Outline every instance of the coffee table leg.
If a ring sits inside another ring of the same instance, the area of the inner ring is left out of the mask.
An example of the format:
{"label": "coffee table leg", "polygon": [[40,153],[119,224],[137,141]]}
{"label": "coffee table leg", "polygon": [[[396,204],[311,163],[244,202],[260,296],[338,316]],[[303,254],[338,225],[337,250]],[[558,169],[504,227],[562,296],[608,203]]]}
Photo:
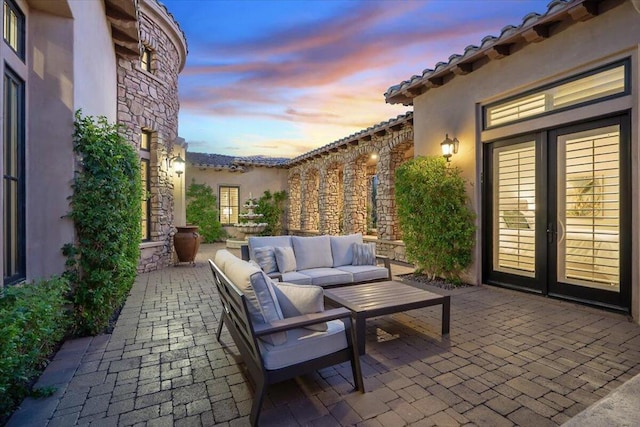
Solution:
{"label": "coffee table leg", "polygon": [[354,319],[356,331],[358,350],[360,355],[365,355],[365,347],[366,339],[365,335],[366,319],[364,315],[360,313],[355,313]]}
{"label": "coffee table leg", "polygon": [[450,330],[450,296],[446,296],[445,300],[442,305],[443,309],[442,310],[442,335],[449,334]]}

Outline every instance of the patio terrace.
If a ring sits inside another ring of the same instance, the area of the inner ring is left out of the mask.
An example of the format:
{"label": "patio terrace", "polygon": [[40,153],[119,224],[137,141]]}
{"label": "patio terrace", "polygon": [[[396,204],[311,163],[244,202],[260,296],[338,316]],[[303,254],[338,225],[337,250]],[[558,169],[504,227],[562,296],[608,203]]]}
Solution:
{"label": "patio terrace", "polygon": [[[529,294],[483,286],[446,291],[435,287],[428,290],[451,295],[451,336],[440,335],[440,307],[429,307],[367,321],[367,354],[361,358],[367,394],[353,392],[348,363],[270,387],[261,418],[261,425],[288,426],[327,426],[348,425],[373,426],[434,425],[547,426],[560,425],[640,372],[640,326],[629,321],[625,316]],[[41,377],[38,386],[54,385],[59,389],[51,398],[26,400],[7,425],[11,426],[128,426],[247,425],[253,395],[236,359],[238,353],[229,334],[223,329],[223,346],[214,339],[220,306],[206,261],[221,245],[203,245],[195,267],[181,266],[139,275],[112,334],[74,340],[66,343]],[[408,272],[408,267],[393,265],[394,275]]]}

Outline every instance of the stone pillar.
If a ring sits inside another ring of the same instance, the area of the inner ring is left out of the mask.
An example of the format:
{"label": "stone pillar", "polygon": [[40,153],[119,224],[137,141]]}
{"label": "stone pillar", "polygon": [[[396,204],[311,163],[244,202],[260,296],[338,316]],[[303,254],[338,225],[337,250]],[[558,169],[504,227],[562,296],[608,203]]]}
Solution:
{"label": "stone pillar", "polygon": [[401,238],[397,220],[397,211],[395,199],[395,169],[404,162],[404,154],[402,150],[385,151],[380,156],[378,164],[378,175],[379,181],[377,197],[377,202],[378,222],[377,233],[379,239],[397,240]]}
{"label": "stone pillar", "polygon": [[301,229],[305,231],[317,231],[319,224],[318,197],[319,175],[317,169],[309,169],[304,172],[302,176],[301,217]]}
{"label": "stone pillar", "polygon": [[367,199],[366,164],[360,157],[346,164],[344,175],[344,234],[357,233],[366,233],[366,203]]}
{"label": "stone pillar", "polygon": [[340,233],[340,229],[339,220],[340,216],[339,205],[340,194],[339,183],[339,169],[335,166],[321,170],[319,190],[319,233],[326,234],[336,235]]}
{"label": "stone pillar", "polygon": [[299,173],[290,173],[288,180],[288,189],[289,187],[288,202],[289,206],[288,211],[288,230],[301,230],[301,178]]}

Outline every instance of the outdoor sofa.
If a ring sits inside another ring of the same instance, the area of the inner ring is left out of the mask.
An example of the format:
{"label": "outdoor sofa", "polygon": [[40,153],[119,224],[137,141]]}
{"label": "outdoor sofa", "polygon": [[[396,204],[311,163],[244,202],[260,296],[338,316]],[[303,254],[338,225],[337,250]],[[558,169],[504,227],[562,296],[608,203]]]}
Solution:
{"label": "outdoor sofa", "polygon": [[[362,234],[359,233],[341,236],[331,236],[327,235],[307,237],[297,236],[253,236],[248,238],[248,244],[241,248],[243,260],[253,260],[272,278],[285,282],[304,285],[317,285],[325,288],[330,287],[361,283],[392,280],[389,258],[375,255],[375,244],[363,242]],[[377,261],[382,261],[385,266],[378,266]]]}
{"label": "outdoor sofa", "polygon": [[261,408],[267,385],[279,382],[323,368],[348,361],[351,365],[353,380],[356,389],[364,393],[364,387],[355,335],[350,311],[345,308],[324,309],[323,288],[311,285],[306,286],[274,282],[258,267],[235,256],[226,250],[219,250],[215,256],[215,261],[209,261],[222,306],[216,337],[219,342],[223,324],[227,327],[240,353],[255,388],[254,399],[250,416],[251,425],[257,425]]}

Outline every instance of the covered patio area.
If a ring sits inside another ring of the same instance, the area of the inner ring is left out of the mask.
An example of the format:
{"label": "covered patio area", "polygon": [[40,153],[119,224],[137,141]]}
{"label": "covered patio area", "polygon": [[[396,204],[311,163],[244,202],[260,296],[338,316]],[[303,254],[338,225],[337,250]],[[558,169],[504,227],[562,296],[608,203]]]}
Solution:
{"label": "covered patio area", "polygon": [[[451,335],[442,337],[440,308],[430,307],[373,319],[367,322],[367,354],[361,357],[367,394],[352,392],[351,373],[348,363],[271,387],[261,416],[261,425],[288,426],[308,425],[319,426],[353,425],[368,426],[438,425],[545,426],[560,425],[640,372],[640,327],[621,315],[548,298],[485,286],[476,286],[449,291],[426,286],[433,292],[451,295]],[[220,306],[206,261],[221,245],[203,245],[195,267],[185,265],[139,275],[112,334],[66,342],[37,385],[58,387],[53,397],[26,400],[7,425],[13,426],[128,425],[168,426],[203,425],[247,426],[253,392],[243,376],[233,341],[224,328],[221,346],[215,338]],[[394,275],[411,271],[406,266],[392,265]]]}

